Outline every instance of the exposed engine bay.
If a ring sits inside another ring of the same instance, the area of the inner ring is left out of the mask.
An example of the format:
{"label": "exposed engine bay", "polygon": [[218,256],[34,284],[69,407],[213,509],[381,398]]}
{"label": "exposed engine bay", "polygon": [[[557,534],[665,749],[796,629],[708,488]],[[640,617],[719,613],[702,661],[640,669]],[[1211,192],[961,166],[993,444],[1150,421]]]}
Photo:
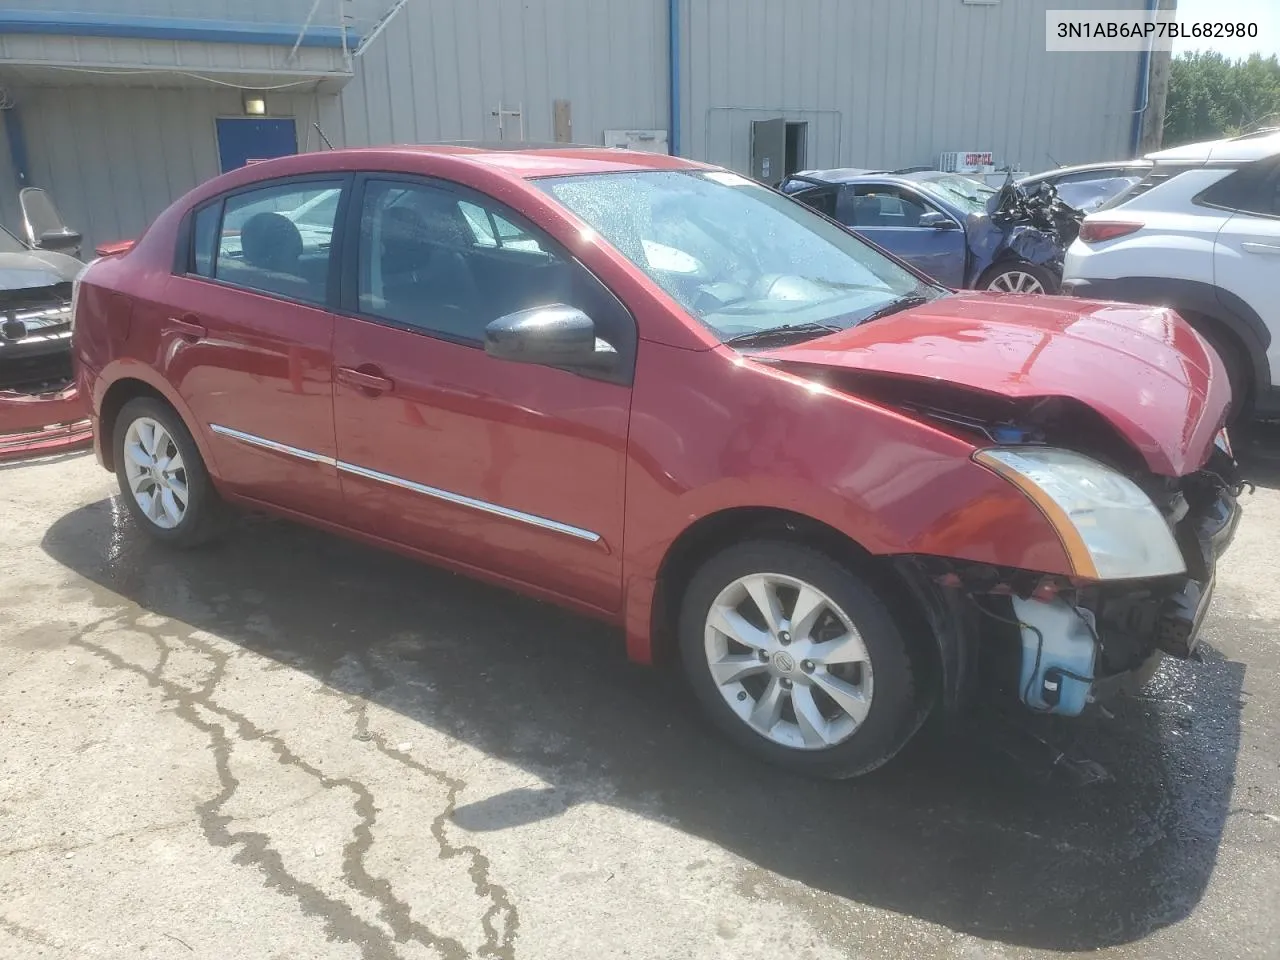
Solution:
{"label": "exposed engine bay", "polygon": [[989,205],[992,220],[1001,225],[1027,224],[1049,235],[1064,249],[1077,238],[1084,214],[1060,199],[1056,190],[1051,184],[1046,183],[1027,188],[1016,185],[1011,174]]}
{"label": "exposed engine bay", "polygon": [[1017,185],[1010,176],[1003,186],[988,201],[988,215],[991,222],[1000,232],[994,237],[976,240],[980,245],[992,248],[982,252],[993,262],[1000,262],[1010,257],[1050,268],[1060,277],[1066,249],[1077,239],[1084,214],[1062,201],[1052,185],[1045,183],[1029,189]]}

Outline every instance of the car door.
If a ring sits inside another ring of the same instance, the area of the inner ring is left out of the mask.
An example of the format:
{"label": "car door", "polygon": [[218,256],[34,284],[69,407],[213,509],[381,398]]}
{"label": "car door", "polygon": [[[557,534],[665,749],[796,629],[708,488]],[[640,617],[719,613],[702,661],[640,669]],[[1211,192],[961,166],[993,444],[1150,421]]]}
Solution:
{"label": "car door", "polygon": [[1267,355],[1271,370],[1280,370],[1280,159],[1274,159],[1253,170],[1242,171],[1237,193],[1232,206],[1237,207],[1218,232],[1214,249],[1215,286],[1241,299],[1260,316],[1272,335]]}
{"label": "car door", "polygon": [[[491,198],[442,181],[373,175],[359,180],[346,228],[350,242],[344,266],[342,311],[336,322],[334,349],[338,466],[349,519],[368,533],[605,610],[617,610],[620,601],[624,466],[636,340],[635,322],[620,301],[549,237]],[[503,314],[550,303],[566,303],[584,310],[625,361],[607,376],[494,359],[483,351],[484,327]]]}
{"label": "car door", "polygon": [[[334,317],[328,305],[337,294],[334,227],[349,178],[329,176],[276,181],[217,198],[194,211],[177,270],[166,285],[165,373],[198,419],[223,482],[234,492],[288,509],[331,518],[341,511],[342,497],[335,464],[332,387]],[[309,223],[298,224],[291,218],[299,210],[313,211]]]}
{"label": "car door", "polygon": [[849,184],[842,188],[837,198],[836,218],[873,242],[911,264],[943,285],[958,288],[964,285],[967,245],[963,228],[959,222],[913,190],[892,184]]}

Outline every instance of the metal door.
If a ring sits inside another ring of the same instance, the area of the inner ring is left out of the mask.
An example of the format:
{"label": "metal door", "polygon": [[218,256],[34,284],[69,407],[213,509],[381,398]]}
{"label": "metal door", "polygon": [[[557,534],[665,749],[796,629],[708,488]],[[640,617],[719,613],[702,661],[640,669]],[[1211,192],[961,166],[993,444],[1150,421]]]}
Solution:
{"label": "metal door", "polygon": [[297,154],[296,124],[293,118],[220,118],[216,120],[220,170],[224,173],[244,166],[255,161]]}
{"label": "metal door", "polygon": [[752,140],[751,173],[752,177],[764,183],[775,186],[780,183],[784,175],[786,148],[786,121],[783,117],[774,119],[752,122]]}

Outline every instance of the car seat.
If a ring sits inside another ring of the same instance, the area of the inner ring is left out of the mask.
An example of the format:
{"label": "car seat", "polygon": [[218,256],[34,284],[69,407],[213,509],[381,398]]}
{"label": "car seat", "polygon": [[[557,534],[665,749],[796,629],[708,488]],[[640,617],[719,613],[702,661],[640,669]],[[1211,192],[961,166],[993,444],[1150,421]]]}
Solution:
{"label": "car seat", "polygon": [[296,299],[317,301],[324,298],[324,290],[318,290],[301,275],[300,262],[303,251],[303,242],[297,226],[285,216],[274,212],[262,212],[250,217],[242,227],[240,237],[244,277],[225,277],[253,287]]}
{"label": "car seat", "polygon": [[472,338],[480,336],[478,325],[485,319],[476,315],[481,290],[471,268],[469,252],[475,245],[454,200],[443,196],[438,200],[431,195],[430,202],[415,207],[392,207],[384,213],[382,249],[382,274],[386,308],[392,317],[444,332]]}

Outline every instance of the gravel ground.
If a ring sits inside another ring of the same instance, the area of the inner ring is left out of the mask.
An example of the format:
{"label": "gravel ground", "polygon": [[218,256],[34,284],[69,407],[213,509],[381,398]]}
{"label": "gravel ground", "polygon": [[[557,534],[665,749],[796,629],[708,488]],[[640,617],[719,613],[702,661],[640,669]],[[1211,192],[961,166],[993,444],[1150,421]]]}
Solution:
{"label": "gravel ground", "polygon": [[975,732],[925,737],[889,767],[862,781],[829,785],[790,778],[740,756],[709,733],[671,678],[628,665],[612,631],[545,606],[284,522],[245,518],[226,541],[199,553],[174,553],[145,541],[114,497],[113,479],[82,455],[0,469],[0,958],[557,958],[1023,958],[1095,950],[1104,958],[1280,958],[1280,721],[1269,694],[1279,678],[1280,550],[1280,432],[1254,440],[1249,450],[1259,487],[1222,569],[1202,663],[1167,663],[1145,694],[1105,718],[1050,728],[1114,777],[1088,786],[995,747],[998,738]]}

